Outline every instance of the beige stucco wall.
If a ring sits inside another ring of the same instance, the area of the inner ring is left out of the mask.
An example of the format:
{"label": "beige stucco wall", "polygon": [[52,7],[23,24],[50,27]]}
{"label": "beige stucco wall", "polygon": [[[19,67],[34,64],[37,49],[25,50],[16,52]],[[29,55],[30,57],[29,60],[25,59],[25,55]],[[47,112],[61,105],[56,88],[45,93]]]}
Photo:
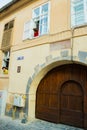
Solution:
{"label": "beige stucco wall", "polygon": [[[14,10],[13,12],[9,13],[6,11],[3,13],[5,17],[1,17],[0,22],[0,44],[1,46],[4,27],[5,24],[14,19],[14,26],[12,38],[11,43],[12,45],[11,50],[11,54],[9,72],[10,83],[9,86],[9,91],[19,92],[20,90],[21,89],[17,86],[22,86],[22,93],[25,93],[25,88],[27,84],[27,81],[30,75],[32,75],[34,68],[37,64],[42,64],[45,62],[46,58],[46,57],[50,55],[49,48],[49,44],[59,40],[69,39],[71,35],[70,31],[66,31],[70,29],[70,20],[68,16],[70,15],[70,5],[69,7],[70,1],[68,0],[62,0],[64,1],[59,0],[55,0],[55,3],[54,0],[38,0],[36,1],[30,2],[26,4],[21,7]],[[35,39],[23,41],[23,37],[24,23],[32,19],[32,10],[37,7],[46,2],[50,2],[50,24],[49,22],[50,26],[49,34]],[[18,65],[22,66],[22,70],[21,73],[17,74],[17,67]],[[22,61],[18,61],[16,58],[21,55],[24,55],[24,60]],[[1,55],[0,68],[2,65],[2,53],[1,51]],[[37,46],[42,44],[46,44],[43,48],[39,46]],[[52,55],[57,55],[56,54],[57,52],[52,52]],[[24,82],[20,82],[20,78],[21,76],[23,80],[22,81]],[[62,33],[60,32],[64,31],[65,31],[64,34]],[[2,70],[0,71],[1,75],[2,75]],[[14,8],[17,6],[15,5],[13,8]],[[7,13],[8,14],[6,16],[5,13]],[[59,54],[60,56],[60,52],[58,52]],[[65,15],[62,14],[66,13],[65,14]],[[59,32],[61,33],[59,34],[58,34]],[[34,47],[35,45],[36,47],[36,48]],[[43,52],[42,53],[42,54],[39,53]],[[28,64],[23,64],[26,63]],[[28,54],[28,58],[27,56]],[[54,57],[56,56],[52,56]],[[14,83],[15,81],[15,85]],[[25,50],[22,50],[23,49]]]}
{"label": "beige stucco wall", "polygon": [[8,81],[8,76],[1,76],[0,79],[0,90],[8,90],[9,80]]}
{"label": "beige stucco wall", "polygon": [[[51,48],[50,44],[46,44],[44,45],[36,46],[31,48],[27,48],[19,51],[16,51],[12,52],[11,58],[10,71],[10,78],[9,89],[9,93],[27,94],[28,94],[29,100],[29,118],[34,118],[35,116],[35,106],[36,94],[36,90],[38,86],[39,81],[40,83],[41,78],[43,78],[46,73],[52,68],[60,64],[58,62],[62,61],[62,65],[64,63],[63,60],[70,62],[71,49],[69,48],[68,48],[57,50],[57,46],[55,44],[53,50],[51,50]],[[28,85],[28,81],[30,77],[33,78],[32,86],[30,86],[30,88],[31,90],[26,92],[26,90]],[[21,72],[19,73],[17,73],[17,67],[20,66],[21,66]],[[18,57],[22,57],[23,55],[24,59],[22,60],[18,60],[17,61]],[[65,52],[64,56],[61,55],[62,52]],[[54,64],[49,67],[50,63],[51,65],[52,63]],[[10,100],[8,100],[8,103],[10,103]],[[66,56],[66,52],[68,52],[67,54]],[[69,43],[70,45],[70,40]],[[57,42],[56,44],[58,44]],[[34,75],[35,73],[35,77]],[[38,75],[39,73],[39,77]]]}
{"label": "beige stucco wall", "polygon": [[[50,45],[51,44],[45,44],[47,45],[42,45],[34,47],[21,50],[20,51],[12,52],[11,58],[10,71],[10,84],[9,88],[10,86],[9,90],[15,92],[19,92],[20,94],[20,90],[21,88],[21,92],[25,92],[25,88],[27,84],[28,79],[32,74],[33,76],[33,74],[35,70],[34,70],[37,65],[41,65],[45,63],[46,63],[46,58],[51,56],[53,61],[54,57],[55,58],[61,57],[62,60],[61,53],[60,55],[61,50],[52,50],[51,52]],[[17,67],[20,66],[21,66],[21,72],[19,73],[17,73]],[[68,56],[66,57],[69,57],[71,53],[70,54],[70,49],[63,49],[68,51]],[[23,55],[24,59],[22,60],[18,60],[18,57],[22,57]],[[15,81],[15,85],[14,83]],[[13,86],[15,87],[12,87]]]}
{"label": "beige stucco wall", "polygon": [[[17,45],[21,46],[20,44],[26,43],[26,41],[21,40],[23,39],[23,35],[24,23],[27,22],[27,21],[32,19],[32,10],[36,7],[46,2],[48,2],[48,0],[38,0],[38,1],[30,3],[29,2],[29,7],[28,4],[24,7],[21,10],[21,8],[17,11],[13,12],[13,14],[11,14],[6,17],[0,21],[1,28],[0,26],[1,35],[3,32],[4,24],[8,22],[13,19],[15,20],[14,27],[14,31],[12,45]],[[55,0],[55,3],[54,0],[49,0],[50,4],[50,31],[49,33],[52,34],[64,31],[70,29],[70,18],[69,20],[70,13],[69,0],[68,1],[66,0],[60,1],[62,0]],[[0,44],[2,40],[2,34],[0,37]],[[27,41],[30,42],[32,41]],[[36,46],[36,43],[35,44]]]}
{"label": "beige stucco wall", "polygon": [[73,52],[74,56],[78,56],[78,52],[80,51],[85,52],[87,52],[87,35],[85,36],[83,36],[74,38],[73,42],[74,44],[73,45],[74,51]]}
{"label": "beige stucco wall", "polygon": [[[32,2],[16,10],[12,13],[8,15],[0,21],[0,44],[1,46],[3,31],[4,25],[11,20],[14,19],[14,26],[12,38],[11,54],[10,58],[9,75],[9,87],[8,92],[12,94],[18,93],[25,94],[27,93],[29,98],[29,111],[29,117],[34,119],[35,115],[35,108],[36,92],[38,85],[38,84],[47,72],[56,66],[58,66],[62,64],[66,64],[70,63],[75,62],[86,65],[87,39],[87,28],[84,26],[83,28],[71,29],[70,24],[70,0],[54,0],[49,0],[50,2],[50,30],[48,35],[45,35],[34,39],[28,40],[23,41],[23,35],[24,23],[31,19],[32,17],[32,9],[44,3],[44,2],[48,2],[48,0],[39,0]],[[31,78],[32,82],[30,86],[30,91],[26,92],[26,91],[28,84],[29,78]],[[21,65],[21,72],[17,74],[17,67]],[[8,102],[7,103],[11,104],[11,100],[9,98],[11,96],[8,96]],[[23,56],[23,60],[18,60],[18,58]],[[4,79],[0,78],[0,82],[4,81],[2,80]],[[6,85],[5,85],[0,89],[5,88]],[[7,81],[4,83],[8,84]],[[1,54],[0,54],[1,57],[3,55]],[[84,58],[84,60],[81,59]]]}

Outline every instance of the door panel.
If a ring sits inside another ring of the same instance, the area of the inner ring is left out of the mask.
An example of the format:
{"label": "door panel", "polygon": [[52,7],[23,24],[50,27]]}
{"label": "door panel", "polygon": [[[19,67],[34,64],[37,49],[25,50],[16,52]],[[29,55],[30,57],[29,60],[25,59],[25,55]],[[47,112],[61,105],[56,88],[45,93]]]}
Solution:
{"label": "door panel", "polygon": [[62,123],[66,123],[70,125],[76,124],[74,125],[77,126],[78,126],[78,123],[81,128],[83,125],[83,94],[80,84],[76,83],[78,82],[70,81],[68,81],[64,83],[61,88],[62,89],[61,92],[61,102],[60,109],[61,107],[60,114],[60,122]]}

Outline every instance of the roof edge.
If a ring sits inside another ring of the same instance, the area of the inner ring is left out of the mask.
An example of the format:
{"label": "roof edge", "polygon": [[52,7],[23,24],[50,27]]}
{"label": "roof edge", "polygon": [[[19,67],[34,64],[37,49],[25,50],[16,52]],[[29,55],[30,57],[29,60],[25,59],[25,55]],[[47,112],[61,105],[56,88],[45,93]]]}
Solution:
{"label": "roof edge", "polygon": [[0,9],[0,13],[4,11],[4,10],[8,8],[12,5],[21,0],[14,0],[10,2],[1,8]]}

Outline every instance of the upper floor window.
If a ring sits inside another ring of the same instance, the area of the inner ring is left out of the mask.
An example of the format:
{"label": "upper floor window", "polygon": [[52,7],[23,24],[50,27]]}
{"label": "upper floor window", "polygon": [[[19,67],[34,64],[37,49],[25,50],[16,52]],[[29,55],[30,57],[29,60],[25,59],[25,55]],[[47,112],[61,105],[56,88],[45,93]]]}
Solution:
{"label": "upper floor window", "polygon": [[14,20],[11,21],[5,24],[4,28],[4,32],[6,30],[12,29],[10,28],[13,28],[14,24]]}
{"label": "upper floor window", "polygon": [[5,24],[4,27],[3,35],[2,40],[1,48],[2,50],[6,50],[10,48],[11,46],[11,41],[13,30],[14,24],[14,20],[11,20],[11,21]]}
{"label": "upper floor window", "polygon": [[[48,33],[49,27],[49,4],[47,3],[45,4],[41,6],[40,6],[33,10],[33,20],[34,20],[36,24],[36,28],[34,28],[34,37],[36,37],[38,35],[43,35]],[[36,32],[37,32],[37,33],[36,34]]]}
{"label": "upper floor window", "polygon": [[9,51],[5,51],[3,52],[3,56],[2,69],[4,74],[8,74],[9,65],[10,55],[10,51],[8,50]]}
{"label": "upper floor window", "polygon": [[87,0],[71,0],[71,25],[73,26],[77,26],[85,24],[87,21]]}
{"label": "upper floor window", "polygon": [[24,28],[24,32],[23,39],[32,38],[46,34],[48,34],[49,30],[49,3],[46,3],[34,9],[33,10],[32,16],[32,20],[29,21],[25,23]]}

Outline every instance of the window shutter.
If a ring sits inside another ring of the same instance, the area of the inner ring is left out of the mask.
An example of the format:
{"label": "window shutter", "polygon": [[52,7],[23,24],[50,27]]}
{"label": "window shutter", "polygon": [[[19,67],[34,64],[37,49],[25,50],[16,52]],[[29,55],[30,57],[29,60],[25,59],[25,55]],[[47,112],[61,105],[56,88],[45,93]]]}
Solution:
{"label": "window shutter", "polygon": [[32,39],[34,35],[33,27],[34,29],[36,26],[35,22],[32,20],[29,21],[24,24],[24,31],[23,36],[23,40],[28,39]]}
{"label": "window shutter", "polygon": [[32,39],[34,36],[34,30],[32,29],[36,28],[36,24],[32,18],[30,21],[30,30],[29,35],[29,39]]}
{"label": "window shutter", "polygon": [[6,50],[6,49],[10,48],[11,44],[11,39],[12,33],[12,29],[4,31],[2,41],[1,48],[2,50]]}
{"label": "window shutter", "polygon": [[32,31],[35,27],[36,29],[36,24],[32,18],[30,23],[31,25],[31,26]]}
{"label": "window shutter", "polygon": [[24,24],[24,28],[23,39],[24,40],[29,38],[29,34],[30,28],[29,30],[30,25],[30,21],[29,21]]}

